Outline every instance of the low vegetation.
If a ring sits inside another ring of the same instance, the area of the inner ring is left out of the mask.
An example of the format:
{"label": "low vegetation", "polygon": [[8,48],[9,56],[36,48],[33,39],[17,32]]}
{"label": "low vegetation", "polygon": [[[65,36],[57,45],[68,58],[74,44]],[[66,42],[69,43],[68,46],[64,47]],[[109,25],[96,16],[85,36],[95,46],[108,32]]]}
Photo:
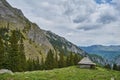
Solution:
{"label": "low vegetation", "polygon": [[63,68],[60,69],[48,70],[39,71],[25,72],[19,72],[21,73],[17,72],[13,74],[15,75],[3,74],[0,75],[0,80],[109,80],[113,79],[116,80],[120,80],[120,72],[111,70],[107,70],[103,68],[99,68],[99,67],[95,69],[81,69],[75,66],[71,67]]}

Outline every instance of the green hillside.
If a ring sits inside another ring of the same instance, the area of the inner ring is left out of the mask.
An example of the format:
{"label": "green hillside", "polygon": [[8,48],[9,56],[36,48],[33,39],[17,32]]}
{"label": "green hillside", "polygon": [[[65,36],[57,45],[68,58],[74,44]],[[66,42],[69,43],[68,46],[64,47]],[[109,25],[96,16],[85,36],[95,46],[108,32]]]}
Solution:
{"label": "green hillside", "polygon": [[39,71],[27,72],[15,73],[14,75],[4,74],[0,75],[0,80],[112,80],[110,79],[114,77],[115,80],[120,80],[120,72],[116,71],[108,70],[102,68],[98,68],[94,70],[92,69],[82,69],[78,68],[75,66],[71,67],[70,67],[58,69],[51,70]]}

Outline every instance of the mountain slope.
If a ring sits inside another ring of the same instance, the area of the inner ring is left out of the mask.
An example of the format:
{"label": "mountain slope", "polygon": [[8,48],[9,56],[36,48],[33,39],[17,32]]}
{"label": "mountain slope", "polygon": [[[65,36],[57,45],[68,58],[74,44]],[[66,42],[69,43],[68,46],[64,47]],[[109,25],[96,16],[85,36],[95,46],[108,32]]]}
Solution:
{"label": "mountain slope", "polygon": [[115,58],[115,63],[117,63],[117,65],[120,65],[120,55]]}
{"label": "mountain slope", "polygon": [[[0,0],[0,27],[5,27],[9,25],[9,27],[11,30],[16,29],[20,29],[20,30],[24,36],[25,37],[24,44],[25,48],[25,52],[27,59],[30,58],[36,59],[38,56],[40,59],[41,55],[40,53],[42,53],[44,54],[42,55],[47,55],[45,54],[44,53],[48,53],[48,52],[50,49],[56,52],[58,52],[54,49],[57,48],[59,50],[58,48],[60,48],[60,50],[62,50],[67,52],[71,51],[77,53],[84,54],[86,53],[82,50],[81,50],[76,46],[65,39],[63,41],[63,38],[59,36],[60,37],[56,37],[57,36],[53,33],[50,33],[46,31],[39,28],[36,24],[29,21],[23,14],[21,10],[14,8],[7,3],[6,0]],[[54,40],[55,42],[54,37],[51,36],[55,36],[58,40],[63,45],[61,46],[65,46],[69,49],[62,49],[62,47],[58,45],[57,46],[54,42]],[[68,48],[68,43],[70,43],[70,45]],[[51,41],[52,39],[53,41],[53,42]],[[53,45],[56,45],[56,48],[55,46]]]}
{"label": "mountain slope", "polygon": [[120,55],[120,46],[108,46],[96,45],[92,45],[94,46],[83,47],[79,47],[84,50],[85,50],[85,51],[90,53],[91,54],[96,54],[101,56],[108,60],[109,60],[110,63],[111,61],[114,62],[115,62],[116,57]]}
{"label": "mountain slope", "polygon": [[49,31],[45,31],[47,32],[45,33],[47,37],[50,42],[50,44],[51,42],[54,48],[55,50],[56,48],[59,52],[64,53],[72,52],[77,53],[84,55],[86,54],[86,52],[82,50],[78,47],[70,42],[64,38],[57,35]]}
{"label": "mountain slope", "polygon": [[102,57],[98,55],[94,54],[88,54],[91,60],[100,66],[104,66],[107,62],[106,59],[105,59]]}

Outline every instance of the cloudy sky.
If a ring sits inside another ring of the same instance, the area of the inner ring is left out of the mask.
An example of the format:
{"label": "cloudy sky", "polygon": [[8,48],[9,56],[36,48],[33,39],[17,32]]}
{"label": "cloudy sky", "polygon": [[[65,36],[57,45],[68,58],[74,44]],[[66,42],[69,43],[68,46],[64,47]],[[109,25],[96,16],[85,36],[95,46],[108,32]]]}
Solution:
{"label": "cloudy sky", "polygon": [[25,16],[31,21],[37,23],[40,27],[42,29],[49,30],[59,35],[64,37],[68,40],[77,45],[83,46],[100,44],[103,45],[119,45],[120,43],[120,0],[7,0],[11,5],[18,8],[22,10]]}

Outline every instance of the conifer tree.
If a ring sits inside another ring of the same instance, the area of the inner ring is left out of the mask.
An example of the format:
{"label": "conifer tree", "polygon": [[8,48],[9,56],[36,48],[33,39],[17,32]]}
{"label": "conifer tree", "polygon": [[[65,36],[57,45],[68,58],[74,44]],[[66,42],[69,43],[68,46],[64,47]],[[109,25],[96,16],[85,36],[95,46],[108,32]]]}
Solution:
{"label": "conifer tree", "polygon": [[37,57],[37,60],[35,62],[35,70],[40,70],[41,68],[39,60],[39,57]]}
{"label": "conifer tree", "polygon": [[9,41],[6,39],[4,43],[4,64],[3,65],[5,69],[9,69],[9,57],[8,57],[10,46],[9,45]]}
{"label": "conifer tree", "polygon": [[54,67],[54,55],[52,51],[53,50],[49,50],[49,53],[48,51],[45,63],[45,69],[50,70],[48,69],[53,69]]}
{"label": "conifer tree", "polygon": [[44,70],[45,68],[45,63],[43,57],[44,56],[41,56],[41,60],[40,67],[41,65],[41,70]]}
{"label": "conifer tree", "polygon": [[15,29],[14,31],[13,29],[12,34],[10,38],[10,50],[8,55],[9,59],[9,66],[10,70],[15,71],[19,71],[20,67],[19,69],[20,66],[18,66],[19,62],[19,54],[18,50],[19,52],[18,43],[18,39],[16,33]]}
{"label": "conifer tree", "polygon": [[110,69],[111,69],[111,68],[110,64],[107,64],[106,63],[105,68]]}
{"label": "conifer tree", "polygon": [[3,68],[4,58],[4,44],[3,43],[1,35],[0,38],[0,68]]}
{"label": "conifer tree", "polygon": [[27,62],[27,69],[28,71],[32,71],[33,67],[33,63],[31,59],[28,59]]}
{"label": "conifer tree", "polygon": [[70,66],[74,65],[74,58],[72,52],[70,54]]}
{"label": "conifer tree", "polygon": [[9,61],[9,69],[11,69],[13,71],[24,71],[26,67],[26,59],[24,49],[24,45],[22,35],[20,32],[20,30],[14,30],[10,32],[13,34],[11,34],[9,42],[10,42],[10,48],[8,56],[8,61],[9,59],[8,63]]}
{"label": "conifer tree", "polygon": [[120,71],[120,65],[118,65],[117,68],[118,71]]}
{"label": "conifer tree", "polygon": [[[24,49],[24,45],[22,36],[20,36],[20,40],[19,49],[19,55],[18,53],[19,57],[19,59],[20,63],[19,61],[20,71],[22,71],[26,70],[26,64],[27,66],[26,59]],[[20,34],[22,35],[21,32]],[[24,65],[24,66],[23,67],[23,65]]]}
{"label": "conifer tree", "polygon": [[59,56],[59,68],[65,67],[65,61],[63,53],[60,53]]}
{"label": "conifer tree", "polygon": [[55,61],[54,65],[56,66],[53,67],[58,68],[58,54],[56,52],[55,56],[55,60],[53,61]]}
{"label": "conifer tree", "polygon": [[70,66],[70,56],[68,55],[66,59],[66,66]]}
{"label": "conifer tree", "polygon": [[113,70],[117,70],[117,64],[114,63],[113,66]]}
{"label": "conifer tree", "polygon": [[80,60],[80,56],[77,54],[75,54],[74,57],[74,64],[77,65]]}

